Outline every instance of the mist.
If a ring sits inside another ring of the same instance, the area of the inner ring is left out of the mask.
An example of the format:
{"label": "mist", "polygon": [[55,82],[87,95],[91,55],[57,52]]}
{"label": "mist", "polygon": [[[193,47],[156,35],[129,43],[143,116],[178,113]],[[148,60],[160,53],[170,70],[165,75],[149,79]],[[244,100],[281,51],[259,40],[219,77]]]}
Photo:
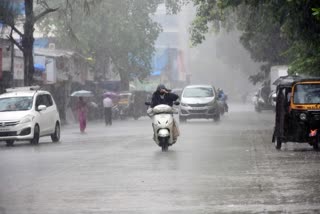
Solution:
{"label": "mist", "polygon": [[212,32],[206,35],[206,38],[202,44],[195,46],[191,45],[189,30],[192,22],[195,17],[195,9],[191,4],[182,10],[178,15],[180,24],[180,46],[186,50],[187,55],[185,64],[187,72],[190,76],[190,84],[210,84],[217,88],[221,88],[228,94],[230,99],[238,102],[243,94],[253,93],[258,86],[253,85],[249,80],[249,76],[258,73],[261,65],[252,60],[249,53],[240,42],[240,37],[241,33],[234,29],[230,31],[227,31],[223,29],[218,33]]}

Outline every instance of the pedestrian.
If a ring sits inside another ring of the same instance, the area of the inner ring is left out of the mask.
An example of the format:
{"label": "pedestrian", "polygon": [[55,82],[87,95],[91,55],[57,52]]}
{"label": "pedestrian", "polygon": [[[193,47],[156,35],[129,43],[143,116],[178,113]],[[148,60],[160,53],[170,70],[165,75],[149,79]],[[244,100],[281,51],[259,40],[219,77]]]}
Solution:
{"label": "pedestrian", "polygon": [[80,129],[81,133],[84,133],[86,128],[87,118],[88,109],[87,104],[84,100],[83,97],[79,97],[79,100],[77,104],[77,108],[78,118],[80,126]]}
{"label": "pedestrian", "polygon": [[112,111],[113,103],[112,99],[107,96],[108,97],[104,98],[103,103],[104,108],[105,124],[108,125],[112,125]]}

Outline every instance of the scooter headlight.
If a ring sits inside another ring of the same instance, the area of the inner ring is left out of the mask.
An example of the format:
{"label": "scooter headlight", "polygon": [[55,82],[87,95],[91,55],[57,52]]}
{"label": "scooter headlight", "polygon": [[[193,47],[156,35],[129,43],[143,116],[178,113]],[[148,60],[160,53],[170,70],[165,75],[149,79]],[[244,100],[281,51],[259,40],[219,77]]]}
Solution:
{"label": "scooter headlight", "polygon": [[307,119],[307,115],[305,113],[301,113],[300,116],[299,116],[301,120],[305,121]]}

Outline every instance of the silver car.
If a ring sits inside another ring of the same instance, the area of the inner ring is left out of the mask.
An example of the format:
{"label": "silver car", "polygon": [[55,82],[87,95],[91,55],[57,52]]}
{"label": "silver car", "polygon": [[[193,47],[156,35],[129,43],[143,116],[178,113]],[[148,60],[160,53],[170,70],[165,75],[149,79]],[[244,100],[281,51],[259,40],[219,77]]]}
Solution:
{"label": "silver car", "polygon": [[182,93],[179,114],[179,118],[181,122],[185,122],[188,119],[199,118],[212,119],[215,121],[220,121],[220,114],[215,88],[210,85],[191,85],[186,87],[185,87]]}

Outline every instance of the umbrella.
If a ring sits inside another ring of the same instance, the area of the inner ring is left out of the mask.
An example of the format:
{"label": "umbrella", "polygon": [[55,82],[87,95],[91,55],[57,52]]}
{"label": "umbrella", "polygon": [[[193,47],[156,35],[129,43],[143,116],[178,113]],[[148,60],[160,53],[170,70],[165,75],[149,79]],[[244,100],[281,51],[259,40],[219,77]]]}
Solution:
{"label": "umbrella", "polygon": [[117,98],[119,97],[119,94],[112,92],[105,92],[103,95],[104,97]]}
{"label": "umbrella", "polygon": [[81,90],[80,91],[76,91],[71,94],[72,97],[92,97],[93,95],[91,91]]}

